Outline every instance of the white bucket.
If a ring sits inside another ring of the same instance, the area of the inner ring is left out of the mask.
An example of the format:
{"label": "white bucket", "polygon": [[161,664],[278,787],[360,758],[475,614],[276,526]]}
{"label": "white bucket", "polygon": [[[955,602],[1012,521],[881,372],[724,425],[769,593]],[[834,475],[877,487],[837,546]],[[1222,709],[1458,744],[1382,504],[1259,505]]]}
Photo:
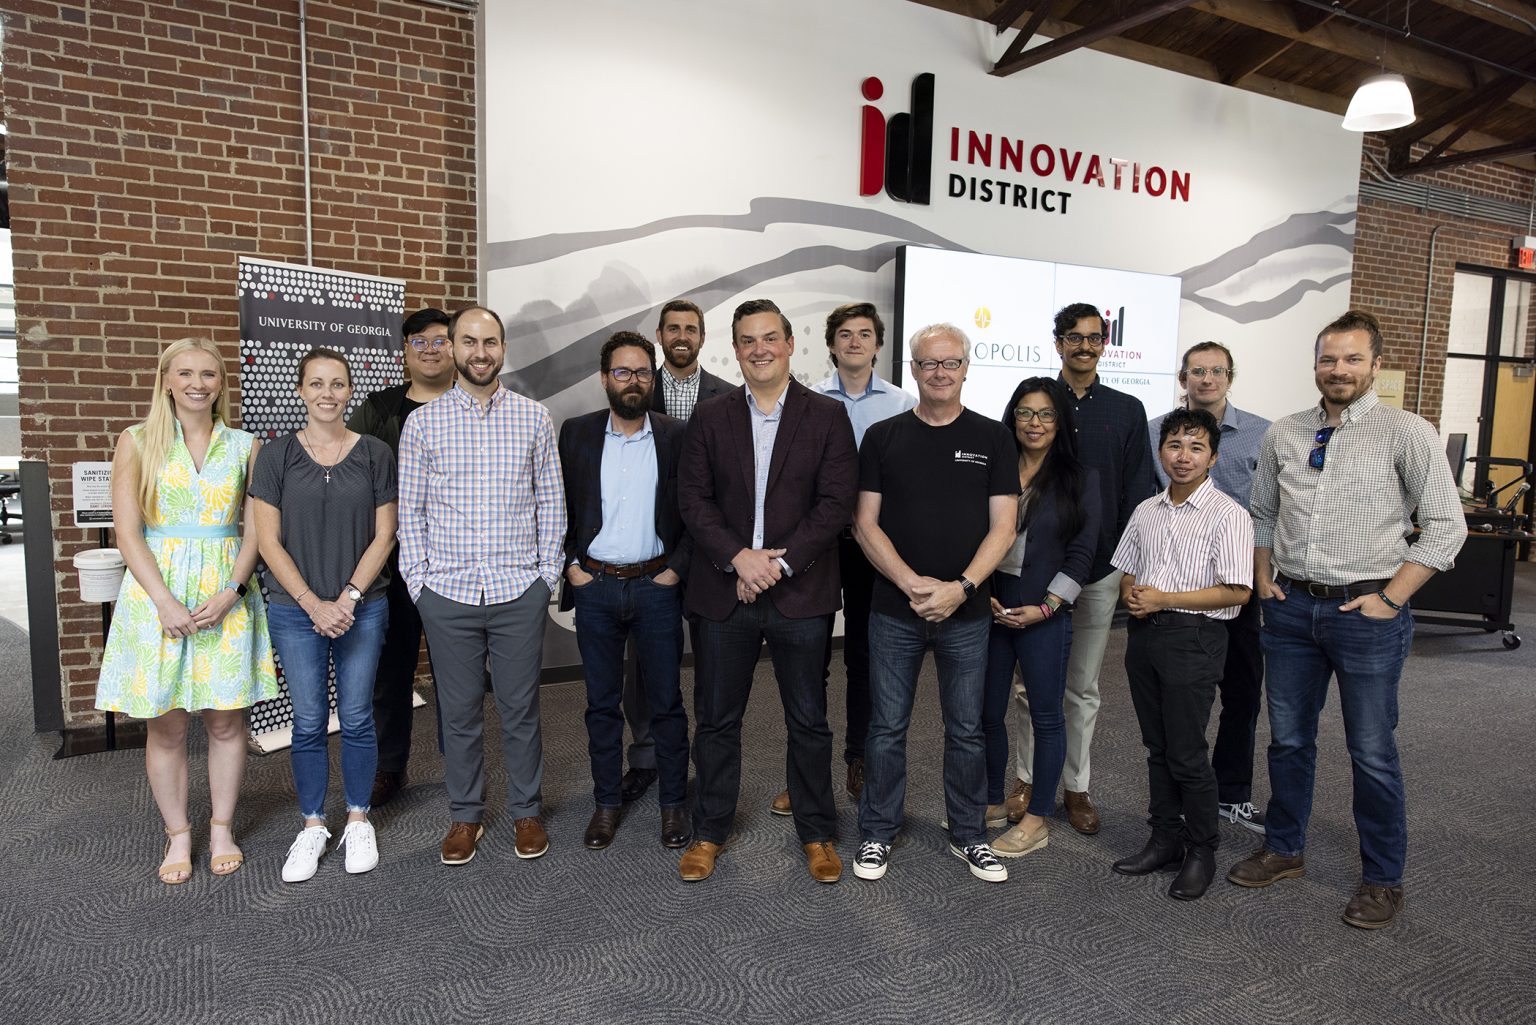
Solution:
{"label": "white bucket", "polygon": [[118,597],[124,571],[124,561],[119,551],[114,548],[84,550],[74,557],[73,562],[79,574],[79,585],[81,600],[88,602],[114,602]]}

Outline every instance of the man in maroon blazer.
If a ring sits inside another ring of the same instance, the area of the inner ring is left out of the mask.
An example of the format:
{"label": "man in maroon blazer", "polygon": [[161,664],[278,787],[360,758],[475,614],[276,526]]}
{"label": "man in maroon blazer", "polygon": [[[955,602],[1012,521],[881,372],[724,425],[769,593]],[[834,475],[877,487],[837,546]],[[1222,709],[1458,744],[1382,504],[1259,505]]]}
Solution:
{"label": "man in maroon blazer", "polygon": [[732,343],[747,385],[697,404],[690,419],[679,471],[679,501],[682,518],[695,544],[685,605],[700,621],[695,690],[695,765],[697,772],[693,841],[680,862],[681,879],[692,882],[708,878],[733,826],[740,785],[741,726],[761,645],[767,640],[784,709],[788,740],[786,775],[797,830],[813,879],[830,884],[840,879],[841,865],[832,843],[836,822],[830,768],[832,744],[820,665],[830,616],[841,604],[836,542],[856,503],[857,455],[851,423],[840,401],[814,393],[791,378],[792,326],[771,300],[749,300],[733,313]]}

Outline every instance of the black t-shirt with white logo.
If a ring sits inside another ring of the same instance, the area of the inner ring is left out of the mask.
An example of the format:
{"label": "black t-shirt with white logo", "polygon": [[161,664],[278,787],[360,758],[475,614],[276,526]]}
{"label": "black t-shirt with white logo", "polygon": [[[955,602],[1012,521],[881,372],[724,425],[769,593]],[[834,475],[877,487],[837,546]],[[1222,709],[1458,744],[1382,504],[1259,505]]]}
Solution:
{"label": "black t-shirt with white logo", "polygon": [[[903,560],[916,572],[945,582],[959,579],[990,529],[989,499],[994,496],[1019,494],[1017,445],[1007,428],[968,409],[947,426],[929,426],[910,411],[871,425],[860,448],[860,490],[881,493],[879,525]],[[882,576],[875,581],[872,610],[895,617],[917,618],[901,590]],[[986,579],[976,581],[977,591],[954,615],[965,618],[989,615],[989,587]]]}

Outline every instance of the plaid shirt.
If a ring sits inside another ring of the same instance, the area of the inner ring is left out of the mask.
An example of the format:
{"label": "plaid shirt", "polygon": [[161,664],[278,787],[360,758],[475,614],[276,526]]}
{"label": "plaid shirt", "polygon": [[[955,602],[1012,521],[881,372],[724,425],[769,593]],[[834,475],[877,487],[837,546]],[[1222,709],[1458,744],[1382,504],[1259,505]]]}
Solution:
{"label": "plaid shirt", "polygon": [[402,428],[399,464],[399,563],[413,601],[424,585],[445,598],[472,605],[504,603],[516,599],[541,577],[554,593],[558,586],[567,521],[562,477],[552,420],[544,406],[499,386],[483,408],[457,382],[448,392],[415,411]]}
{"label": "plaid shirt", "polygon": [[686,379],[678,381],[666,367],[658,367],[659,383],[662,389],[665,407],[669,415],[684,422],[688,420],[697,401],[702,380],[702,368],[696,366],[694,372]]}
{"label": "plaid shirt", "polygon": [[[1321,471],[1308,464],[1319,430],[1328,424],[1321,404],[1277,421],[1263,439],[1249,502],[1254,521],[1255,547],[1272,549],[1272,566],[1290,578],[1330,585],[1391,578],[1406,560],[1437,571],[1451,568],[1466,536],[1465,517],[1436,431],[1419,416],[1380,403],[1374,389],[1347,406],[1326,446]],[[1422,533],[1410,549],[1411,517],[1416,507]]]}

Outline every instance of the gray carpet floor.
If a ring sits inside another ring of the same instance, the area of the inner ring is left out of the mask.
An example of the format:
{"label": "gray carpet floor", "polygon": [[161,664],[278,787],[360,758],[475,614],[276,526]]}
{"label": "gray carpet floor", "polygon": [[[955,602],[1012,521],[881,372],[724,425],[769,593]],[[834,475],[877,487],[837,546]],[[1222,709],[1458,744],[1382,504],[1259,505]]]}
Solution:
{"label": "gray carpet floor", "polygon": [[[191,883],[167,888],[153,878],[162,845],[138,750],[52,761],[58,738],[30,733],[25,634],[0,623],[0,840],[0,1019],[7,1023],[631,1022],[728,1021],[1079,1023],[1515,1023],[1536,1021],[1536,900],[1530,887],[1536,568],[1522,565],[1516,619],[1527,616],[1532,642],[1507,652],[1496,635],[1422,626],[1402,689],[1400,741],[1411,801],[1406,913],[1391,930],[1363,934],[1338,920],[1359,876],[1348,769],[1336,703],[1325,712],[1307,877],[1253,892],[1218,882],[1203,900],[1185,905],[1162,895],[1167,878],[1123,879],[1109,865],[1144,841],[1145,766],[1123,673],[1124,631],[1114,632],[1106,659],[1093,788],[1105,828],[1089,839],[1058,822],[1046,850],[1011,863],[1006,885],[981,884],[945,848],[939,771],[941,739],[930,664],[914,719],[907,829],[884,881],[817,885],[808,877],[789,822],[766,811],[782,780],[783,724],[768,670],[760,670],[749,716],[739,830],[710,881],[686,886],[675,879],[676,854],[659,846],[655,789],[629,810],[615,845],[602,853],[582,850],[579,839],[591,810],[580,685],[549,685],[543,692],[549,855],[528,863],[513,856],[510,821],[492,810],[480,855],[462,869],[440,866],[436,853],[447,818],[430,706],[418,712],[411,786],[376,818],[382,862],[370,875],[347,876],[337,852],[307,884],[283,885],[278,872],[297,825],[287,756],[252,757],[237,828],[249,861],[235,876],[217,880],[206,871],[206,785],[193,782],[198,861]],[[1252,847],[1251,834],[1224,825],[1221,869]],[[841,853],[851,857],[857,822],[839,782]],[[493,810],[506,792],[499,754],[488,755]],[[343,817],[333,767],[333,820]],[[1261,731],[1258,800],[1265,791]],[[195,730],[195,773],[204,746]]]}

